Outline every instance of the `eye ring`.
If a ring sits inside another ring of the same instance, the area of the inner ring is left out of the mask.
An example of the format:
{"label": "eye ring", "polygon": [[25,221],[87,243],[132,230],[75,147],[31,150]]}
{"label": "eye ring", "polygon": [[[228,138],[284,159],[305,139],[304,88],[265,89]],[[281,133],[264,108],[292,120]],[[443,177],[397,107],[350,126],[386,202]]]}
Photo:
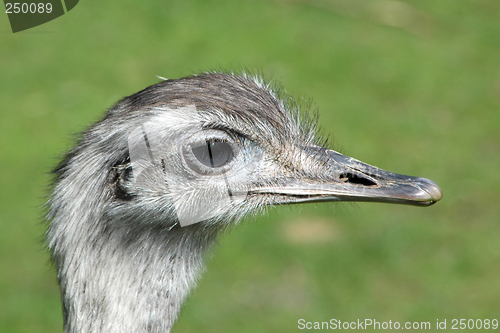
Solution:
{"label": "eye ring", "polygon": [[[190,169],[198,174],[205,175],[216,175],[224,173],[230,168],[234,161],[237,154],[236,146],[229,135],[224,132],[220,133],[205,133],[204,135],[195,139],[183,147],[182,154],[187,165]],[[223,133],[225,135],[219,135]]]}

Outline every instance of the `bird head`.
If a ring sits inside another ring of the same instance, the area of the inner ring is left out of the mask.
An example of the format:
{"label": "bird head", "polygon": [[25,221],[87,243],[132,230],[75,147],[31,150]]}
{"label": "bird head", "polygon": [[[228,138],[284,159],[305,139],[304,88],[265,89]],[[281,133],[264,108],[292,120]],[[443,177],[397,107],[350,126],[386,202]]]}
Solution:
{"label": "bird head", "polygon": [[122,100],[98,123],[85,134],[100,138],[98,151],[109,150],[108,170],[113,170],[108,178],[112,190],[110,214],[123,215],[123,206],[133,207],[134,216],[147,221],[175,221],[172,225],[186,226],[199,223],[206,226],[228,224],[246,214],[271,205],[326,201],[372,201],[429,206],[442,198],[442,191],[432,180],[392,173],[343,155],[324,146],[317,133],[315,121],[299,110],[295,104],[258,78],[217,73],[211,73],[177,80],[166,80]]}

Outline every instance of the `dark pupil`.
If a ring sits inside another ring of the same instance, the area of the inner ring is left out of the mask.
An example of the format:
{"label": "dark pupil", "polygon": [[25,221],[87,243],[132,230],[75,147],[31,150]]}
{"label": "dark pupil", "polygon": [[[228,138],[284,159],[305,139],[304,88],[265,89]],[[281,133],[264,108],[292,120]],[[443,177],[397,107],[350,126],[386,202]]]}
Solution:
{"label": "dark pupil", "polygon": [[192,151],[195,156],[198,160],[200,162],[206,166],[210,167],[215,168],[222,166],[228,163],[233,157],[233,152],[231,146],[227,142],[216,140],[206,140],[204,145],[200,145],[196,147],[192,147]]}

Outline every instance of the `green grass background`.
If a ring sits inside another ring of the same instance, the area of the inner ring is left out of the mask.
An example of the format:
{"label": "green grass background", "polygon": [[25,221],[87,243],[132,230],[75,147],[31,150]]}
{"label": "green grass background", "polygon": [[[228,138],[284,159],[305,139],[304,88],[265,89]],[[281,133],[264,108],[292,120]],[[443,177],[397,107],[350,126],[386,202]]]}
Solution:
{"label": "green grass background", "polygon": [[298,318],[313,321],[372,319],[380,321],[430,321],[434,328],[436,320],[469,319],[500,319],[500,2],[495,0],[441,1],[282,0],[206,1],[109,1],[83,0],[70,12],[52,22],[12,35],[6,14],[0,14],[0,332],[62,332],[62,319],[56,276],[41,241],[45,228],[42,206],[50,183],[47,173],[71,144],[71,134],[82,130],[122,97],[159,81],[155,75],[176,78],[209,70],[256,69],[283,84],[294,97],[313,98],[320,109],[320,121],[323,131],[334,135],[336,145],[343,153],[392,171],[431,178],[442,187],[444,200],[429,208],[381,204],[323,204],[276,208],[264,216],[249,219],[233,232],[222,237],[205,274],[185,306],[173,332],[296,332]]}

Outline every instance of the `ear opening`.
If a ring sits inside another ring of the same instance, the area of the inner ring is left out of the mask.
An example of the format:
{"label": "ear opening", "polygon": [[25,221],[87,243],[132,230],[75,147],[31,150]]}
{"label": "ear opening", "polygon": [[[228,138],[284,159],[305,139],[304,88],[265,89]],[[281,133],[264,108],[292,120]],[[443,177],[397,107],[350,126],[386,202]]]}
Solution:
{"label": "ear opening", "polygon": [[127,151],[125,155],[121,161],[117,163],[113,166],[112,179],[111,184],[114,190],[114,194],[116,198],[121,200],[128,201],[132,200],[136,195],[131,191],[130,187],[132,178],[132,166],[130,160],[129,152]]}

